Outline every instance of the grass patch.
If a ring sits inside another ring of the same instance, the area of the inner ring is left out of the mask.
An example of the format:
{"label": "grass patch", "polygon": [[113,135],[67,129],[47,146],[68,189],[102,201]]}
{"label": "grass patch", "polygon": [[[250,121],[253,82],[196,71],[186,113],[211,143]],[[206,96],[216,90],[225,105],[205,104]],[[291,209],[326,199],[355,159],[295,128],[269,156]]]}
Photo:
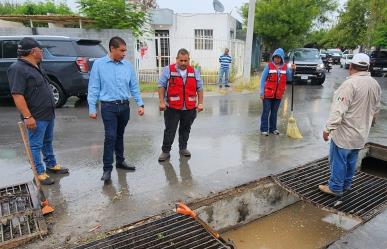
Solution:
{"label": "grass patch", "polygon": [[152,83],[148,84],[140,84],[140,91],[143,92],[156,92],[158,91],[158,87],[157,83]]}
{"label": "grass patch", "polygon": [[244,82],[246,81],[240,80],[238,81],[233,84],[233,89],[236,91],[241,91],[245,90],[250,91],[255,91],[259,89],[260,83],[260,75],[255,75],[251,77],[249,82]]}

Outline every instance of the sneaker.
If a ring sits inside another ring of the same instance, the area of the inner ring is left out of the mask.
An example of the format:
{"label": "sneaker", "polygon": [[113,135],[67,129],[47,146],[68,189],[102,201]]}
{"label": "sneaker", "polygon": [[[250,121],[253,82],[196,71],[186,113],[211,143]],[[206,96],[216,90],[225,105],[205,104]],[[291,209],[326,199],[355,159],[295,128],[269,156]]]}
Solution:
{"label": "sneaker", "polygon": [[335,196],[342,196],[342,192],[335,192],[330,189],[328,185],[320,185],[318,186],[320,190],[321,191],[327,194]]}
{"label": "sneaker", "polygon": [[275,130],[270,133],[273,133],[275,135],[280,135],[280,132],[277,130]]}
{"label": "sneaker", "polygon": [[231,86],[229,85],[225,85],[226,88],[229,88]]}
{"label": "sneaker", "polygon": [[47,167],[46,171],[50,173],[61,174],[65,174],[69,173],[69,169],[66,168],[61,166],[58,164],[54,165],[56,166],[51,167]]}
{"label": "sneaker", "polygon": [[191,155],[190,151],[186,149],[182,149],[180,150],[179,151],[180,155],[182,155],[186,157],[190,157]]}
{"label": "sneaker", "polygon": [[170,158],[170,153],[168,152],[162,152],[159,157],[158,160],[160,162],[165,161]]}
{"label": "sneaker", "polygon": [[261,135],[268,136],[269,136],[269,133],[267,132],[261,132]]}
{"label": "sneaker", "polygon": [[44,171],[42,174],[38,175],[38,178],[41,184],[44,185],[51,185],[55,183],[55,181],[48,176]]}

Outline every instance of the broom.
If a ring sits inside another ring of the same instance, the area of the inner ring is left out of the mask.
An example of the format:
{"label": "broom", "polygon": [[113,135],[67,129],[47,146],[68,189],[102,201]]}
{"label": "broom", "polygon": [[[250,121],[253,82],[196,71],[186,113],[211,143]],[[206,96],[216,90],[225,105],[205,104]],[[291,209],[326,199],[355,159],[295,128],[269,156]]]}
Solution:
{"label": "broom", "polygon": [[[297,125],[296,121],[294,117],[293,107],[294,97],[294,69],[292,69],[292,82],[291,101],[291,115],[289,119],[288,118],[287,135],[288,137],[296,139],[300,139],[303,138],[303,137],[298,128]],[[295,60],[293,55],[293,65]]]}
{"label": "broom", "polygon": [[28,141],[26,128],[24,122],[18,122],[18,124],[21,135],[26,152],[27,155],[30,162],[32,171],[33,171],[35,183],[38,191],[38,199],[40,200],[41,208],[43,215],[50,213],[54,211],[54,209],[50,204],[45,196],[43,190],[42,192],[40,181],[38,178],[38,174],[36,170],[35,164],[33,160],[32,153],[29,146],[29,141]]}

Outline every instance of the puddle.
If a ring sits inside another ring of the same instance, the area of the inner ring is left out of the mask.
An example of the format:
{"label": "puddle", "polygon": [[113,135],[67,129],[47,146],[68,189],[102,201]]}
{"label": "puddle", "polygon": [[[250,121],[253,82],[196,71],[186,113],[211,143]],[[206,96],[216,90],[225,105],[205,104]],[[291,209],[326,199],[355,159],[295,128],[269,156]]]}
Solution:
{"label": "puddle", "polygon": [[273,249],[292,248],[303,249],[320,248],[336,240],[348,230],[359,223],[355,220],[334,214],[317,208],[307,203],[300,201],[268,216],[259,219],[239,228],[226,232],[221,236],[231,239],[235,243],[238,249]]}

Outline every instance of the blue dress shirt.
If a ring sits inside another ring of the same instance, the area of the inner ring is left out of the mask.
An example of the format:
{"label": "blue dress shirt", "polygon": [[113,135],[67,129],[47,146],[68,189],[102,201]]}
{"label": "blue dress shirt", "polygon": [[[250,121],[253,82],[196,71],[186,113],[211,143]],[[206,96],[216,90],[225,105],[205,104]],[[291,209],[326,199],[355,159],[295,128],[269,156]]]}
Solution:
{"label": "blue dress shirt", "polygon": [[138,106],[142,106],[143,102],[140,93],[139,86],[136,75],[130,62],[125,60],[123,60],[116,62],[107,55],[107,56],[95,60],[90,73],[88,88],[88,95],[89,113],[92,114],[96,113],[96,104],[98,100],[105,101],[125,100],[129,100],[132,95]]}

